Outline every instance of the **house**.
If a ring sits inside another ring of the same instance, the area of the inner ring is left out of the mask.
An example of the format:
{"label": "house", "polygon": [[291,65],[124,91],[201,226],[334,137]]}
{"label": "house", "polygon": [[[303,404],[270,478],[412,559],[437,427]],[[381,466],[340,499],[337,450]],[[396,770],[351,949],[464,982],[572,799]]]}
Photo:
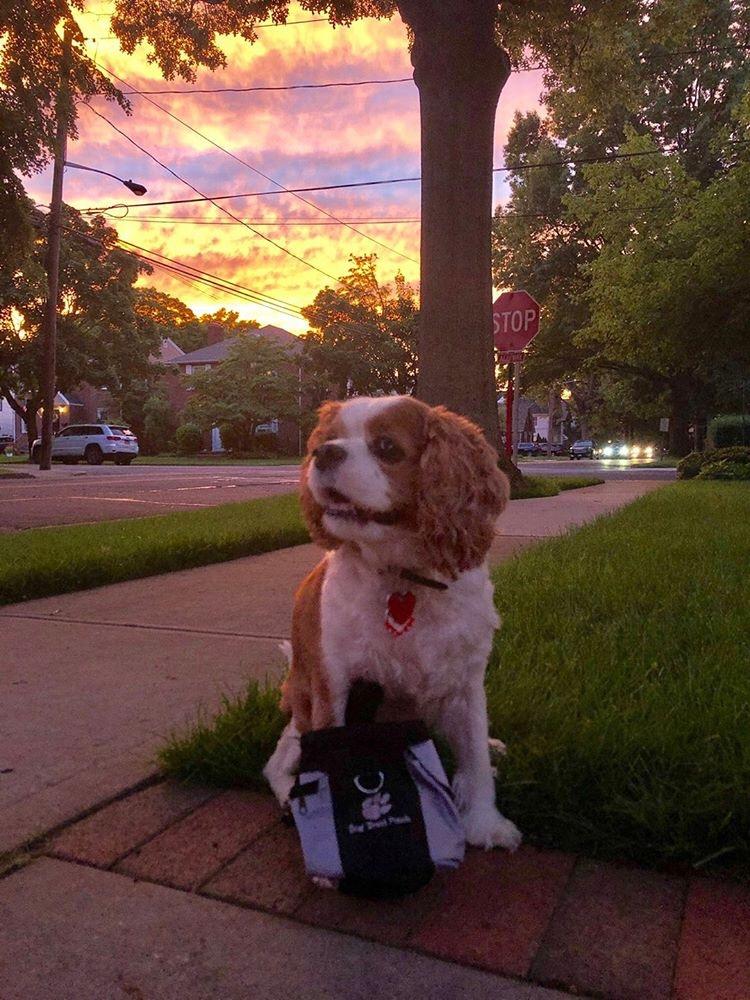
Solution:
{"label": "house", "polygon": [[[214,368],[228,357],[232,347],[239,341],[239,336],[223,338],[223,327],[213,323],[209,328],[209,345],[176,358],[173,363],[186,375]],[[262,336],[287,349],[296,354],[301,351],[302,345],[298,338],[285,329],[271,325],[268,325],[252,331],[253,335]]]}
{"label": "house", "polygon": [[16,414],[11,408],[9,403],[0,395],[0,452],[7,445],[13,443],[17,436],[16,429]]}
{"label": "house", "polygon": [[[204,347],[175,358],[169,363],[184,376],[189,376],[202,371],[208,371],[216,367],[229,356],[233,346],[239,341],[241,335],[225,338],[223,328],[218,324],[211,324],[208,330],[209,344]],[[262,428],[262,432],[276,435],[281,451],[287,454],[297,453],[300,448],[300,427],[295,421],[285,420],[274,420]],[[285,329],[272,325],[267,325],[252,331],[252,335],[265,337],[294,355],[301,354],[302,344],[297,337]],[[212,451],[223,451],[219,430],[215,427],[211,433],[210,447]],[[183,397],[176,409],[181,410],[187,401],[190,392],[182,380],[181,387]]]}

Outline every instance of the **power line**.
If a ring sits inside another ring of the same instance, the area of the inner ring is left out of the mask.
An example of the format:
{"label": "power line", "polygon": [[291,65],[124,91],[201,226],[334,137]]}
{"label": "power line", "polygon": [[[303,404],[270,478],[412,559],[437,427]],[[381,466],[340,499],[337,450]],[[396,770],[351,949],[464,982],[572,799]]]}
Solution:
{"label": "power line", "polygon": [[[292,193],[288,188],[269,175],[229,150],[173,113],[148,96],[142,94],[134,88],[125,80],[107,68],[96,63],[99,68],[103,70],[120,83],[131,88],[131,93],[141,95],[149,103],[193,133],[209,143],[234,160],[288,193]],[[326,209],[298,194],[293,194],[298,200],[336,222],[345,226],[357,235],[394,254],[415,264],[419,263],[416,259],[381,242],[342,220]]]}
{"label": "power line", "polygon": [[90,111],[106,122],[117,132],[133,145],[173,176],[199,195],[198,199],[192,200],[208,201],[215,205],[215,207],[235,221],[243,225],[250,231],[283,252],[333,281],[337,281],[337,278],[286,248],[241,220],[227,209],[220,205],[210,196],[206,196],[196,187],[164,163],[116,126],[113,122],[90,105],[86,104]]}
{"label": "power line", "polygon": [[300,308],[294,304],[278,298],[261,293],[227,279],[195,267],[156,251],[122,239],[118,237],[118,242],[139,251],[151,254],[171,263],[196,272],[201,275],[223,283],[230,287],[263,299],[269,304],[275,304],[297,314],[301,312]]}
{"label": "power line", "polygon": [[143,90],[133,92],[142,96],[151,95],[205,95],[227,93],[271,92],[359,87],[364,86],[399,84],[408,82],[413,84],[413,76],[403,78],[375,79],[320,83],[306,83],[286,85],[269,86],[203,88],[181,89]]}
{"label": "power line", "polygon": [[[293,219],[250,219],[244,220],[257,226],[281,227],[294,226],[325,226],[330,227],[344,225],[352,221],[362,224],[374,225],[418,223],[422,220],[418,217],[410,218],[369,218],[350,220],[339,222],[315,219],[311,220]],[[141,222],[153,224],[158,223],[166,225],[180,224],[222,226],[233,227],[241,224],[236,222],[208,219],[192,219],[181,217],[157,216],[153,217],[128,215],[121,217],[112,217],[119,222]]]}
{"label": "power line", "polygon": [[[217,201],[271,196],[286,193],[294,194],[370,187],[417,182],[421,180],[421,175],[326,185],[322,185],[285,189],[205,196],[194,198],[132,203],[128,206],[121,202],[107,206],[79,209],[79,211],[89,213],[100,213],[123,207],[155,207],[179,204],[189,204],[209,201],[213,203]],[[521,171],[545,167],[608,162],[621,159],[652,155],[662,155],[661,149],[610,154],[604,156],[563,159],[534,163],[509,165],[493,168],[493,173]]]}
{"label": "power line", "polygon": [[[192,279],[222,292],[295,318],[301,314],[300,308],[295,305],[257,291],[202,270],[184,262],[118,238],[117,244],[120,250],[154,266],[161,267],[184,277]],[[64,230],[84,241],[97,244],[111,250],[110,244],[89,234],[82,233],[71,227],[63,226]]]}

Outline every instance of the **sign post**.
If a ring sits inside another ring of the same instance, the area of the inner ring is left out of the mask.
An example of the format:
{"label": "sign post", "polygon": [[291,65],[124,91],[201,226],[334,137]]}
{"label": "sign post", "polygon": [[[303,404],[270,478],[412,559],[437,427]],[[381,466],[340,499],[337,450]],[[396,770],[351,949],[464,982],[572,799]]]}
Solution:
{"label": "sign post", "polygon": [[518,412],[519,382],[524,351],[538,332],[540,308],[538,302],[524,290],[502,293],[493,305],[494,340],[500,363],[507,363],[515,369],[514,378],[509,374],[506,398],[506,429],[505,452],[515,462],[517,458],[517,447],[519,435],[518,422]]}

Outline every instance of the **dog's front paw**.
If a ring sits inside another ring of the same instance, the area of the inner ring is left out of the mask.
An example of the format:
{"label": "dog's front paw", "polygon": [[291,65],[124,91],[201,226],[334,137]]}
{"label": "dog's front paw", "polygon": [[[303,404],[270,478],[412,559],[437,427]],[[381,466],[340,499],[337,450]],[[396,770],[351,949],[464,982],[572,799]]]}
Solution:
{"label": "dog's front paw", "polygon": [[489,850],[495,847],[501,847],[511,852],[515,852],[522,842],[522,834],[513,823],[492,807],[488,809],[473,809],[462,816],[466,840],[470,845],[480,847]]}

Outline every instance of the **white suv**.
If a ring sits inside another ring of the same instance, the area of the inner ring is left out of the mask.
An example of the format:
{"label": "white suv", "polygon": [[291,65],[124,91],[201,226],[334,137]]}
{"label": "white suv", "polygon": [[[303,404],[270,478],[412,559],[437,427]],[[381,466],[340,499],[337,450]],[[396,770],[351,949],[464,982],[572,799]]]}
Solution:
{"label": "white suv", "polygon": [[[138,440],[129,428],[119,425],[92,424],[88,425],[68,425],[53,438],[52,447],[52,459],[74,464],[82,459],[91,465],[98,465],[111,458],[117,465],[129,465],[139,453]],[[32,462],[38,462],[41,448],[41,439],[36,439],[33,444],[31,454]]]}

